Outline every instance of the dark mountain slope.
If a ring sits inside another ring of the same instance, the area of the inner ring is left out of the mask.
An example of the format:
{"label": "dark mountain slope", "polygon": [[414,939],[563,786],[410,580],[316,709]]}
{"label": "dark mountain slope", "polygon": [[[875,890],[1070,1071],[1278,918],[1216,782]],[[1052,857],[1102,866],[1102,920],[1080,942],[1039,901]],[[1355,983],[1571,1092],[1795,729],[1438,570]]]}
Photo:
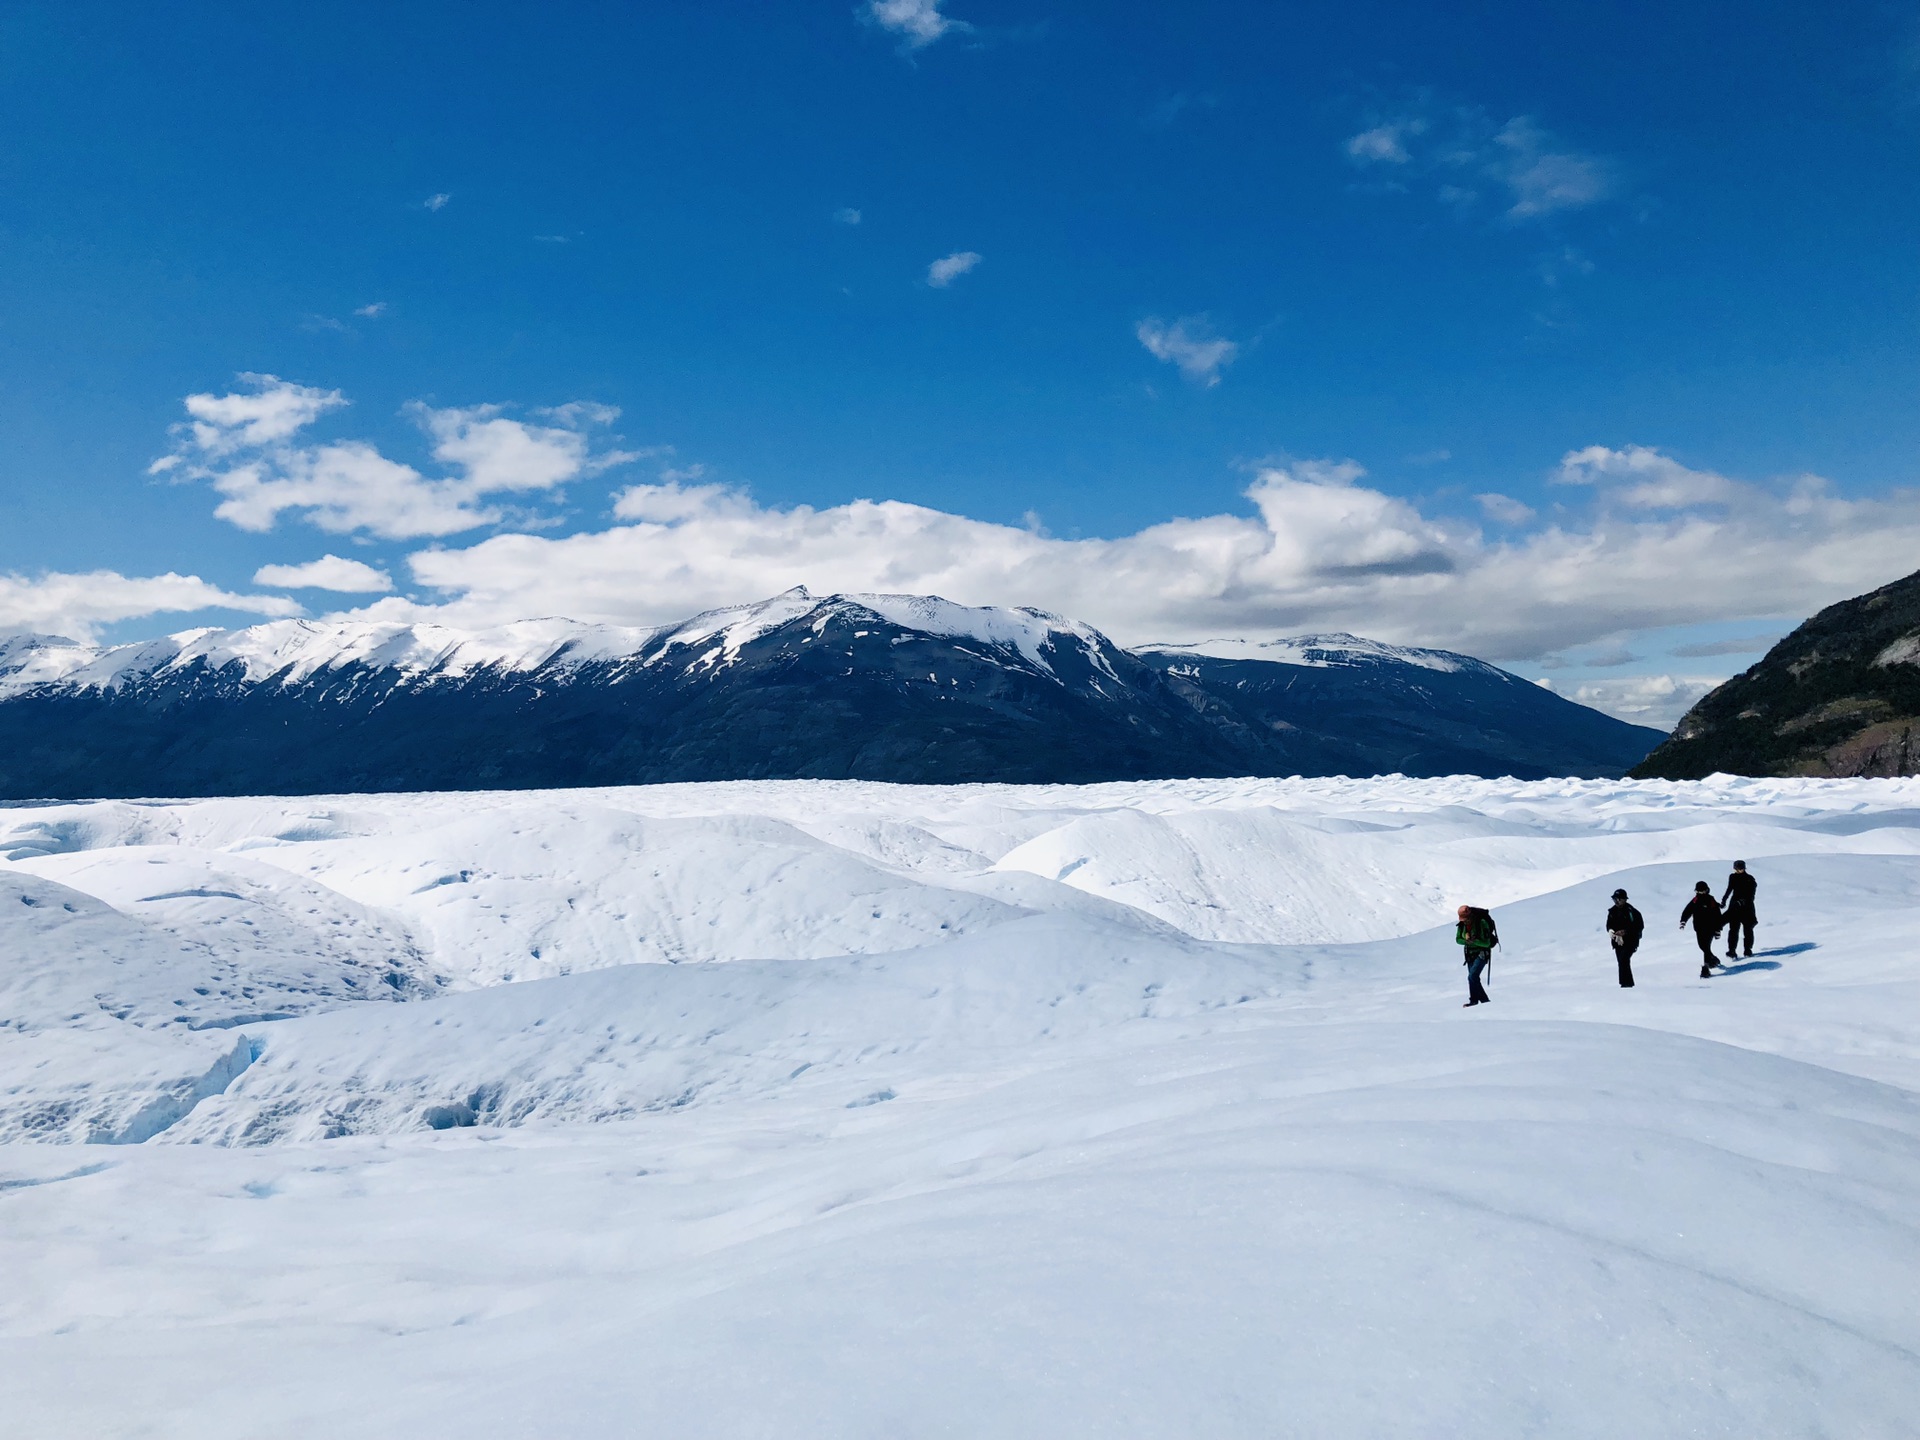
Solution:
{"label": "dark mountain slope", "polygon": [[[1265,646],[1236,646],[1234,658],[1221,658],[1179,649],[1143,650],[1140,657],[1165,669],[1172,684],[1222,725],[1289,737],[1306,773],[1499,774],[1531,779],[1556,775],[1619,776],[1662,738],[1659,731],[1631,725],[1570,701],[1493,665],[1449,652],[1389,647],[1348,635],[1302,637]],[[1283,661],[1239,657],[1264,653],[1287,654]]]}
{"label": "dark mountain slope", "polygon": [[1776,645],[1757,665],[1710,692],[1686,714],[1672,736],[1632,771],[1638,777],[1684,779],[1720,772],[1749,775],[1886,776],[1920,774],[1920,572],[1822,611]]}

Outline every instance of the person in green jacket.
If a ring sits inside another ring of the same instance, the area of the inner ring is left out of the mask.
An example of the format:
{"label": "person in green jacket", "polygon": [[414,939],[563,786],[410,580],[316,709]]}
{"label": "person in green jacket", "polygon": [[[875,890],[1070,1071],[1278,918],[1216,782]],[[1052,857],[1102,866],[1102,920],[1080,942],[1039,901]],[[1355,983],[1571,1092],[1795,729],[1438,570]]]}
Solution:
{"label": "person in green jacket", "polygon": [[1469,999],[1463,1008],[1491,1001],[1481,981],[1481,974],[1490,967],[1492,948],[1500,943],[1492,915],[1485,909],[1463,905],[1457,911],[1456,943],[1463,947],[1469,982]]}

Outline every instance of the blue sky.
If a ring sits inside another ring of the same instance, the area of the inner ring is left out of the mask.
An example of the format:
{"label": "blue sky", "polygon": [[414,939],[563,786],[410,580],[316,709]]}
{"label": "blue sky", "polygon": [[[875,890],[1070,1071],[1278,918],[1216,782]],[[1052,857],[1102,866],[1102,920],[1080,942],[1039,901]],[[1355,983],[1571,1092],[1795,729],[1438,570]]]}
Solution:
{"label": "blue sky", "polygon": [[[1920,7],[1885,4],[1085,4],[1044,0],[789,4],[261,6],[10,5],[0,16],[0,625],[126,637],[302,610],[488,623],[541,612],[646,624],[785,587],[939,589],[957,599],[1069,609],[1129,640],[1339,628],[1472,650],[1622,711],[1659,719],[1810,610],[1920,565]],[[181,433],[193,395],[213,429]]]}

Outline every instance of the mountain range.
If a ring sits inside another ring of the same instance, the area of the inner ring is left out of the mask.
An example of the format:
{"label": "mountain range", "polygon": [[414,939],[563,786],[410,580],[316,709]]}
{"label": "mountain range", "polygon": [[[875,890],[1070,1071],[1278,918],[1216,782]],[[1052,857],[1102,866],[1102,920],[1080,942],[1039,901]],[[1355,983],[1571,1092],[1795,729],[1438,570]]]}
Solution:
{"label": "mountain range", "polygon": [[1663,737],[1568,701],[1492,665],[1450,652],[1389,646],[1345,634],[1122,649],[1092,627],[1035,610],[962,606],[932,596],[814,595],[802,589],[653,630],[535,619],[485,631],[375,621],[281,621],[235,630],[199,630],[107,649],[39,635],[0,639],[0,799],[515,788],[772,778],[836,778],[935,783],[981,781],[1051,783],[1222,775],[1443,774],[1617,776]]}

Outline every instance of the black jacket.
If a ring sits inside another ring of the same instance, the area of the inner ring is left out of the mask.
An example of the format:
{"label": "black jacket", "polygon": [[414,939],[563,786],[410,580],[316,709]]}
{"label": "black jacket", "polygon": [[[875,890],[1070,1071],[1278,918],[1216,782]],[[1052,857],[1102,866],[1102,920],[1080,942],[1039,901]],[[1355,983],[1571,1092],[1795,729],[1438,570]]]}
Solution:
{"label": "black jacket", "polygon": [[1613,904],[1606,916],[1606,928],[1612,937],[1616,948],[1632,950],[1638,947],[1644,931],[1644,920],[1637,908],[1623,901]]}
{"label": "black jacket", "polygon": [[1754,917],[1757,881],[1749,872],[1737,871],[1730,874],[1721,902],[1728,916],[1740,915],[1749,918]]}
{"label": "black jacket", "polygon": [[1717,934],[1724,924],[1724,918],[1719,902],[1709,893],[1700,892],[1694,895],[1685,908],[1680,918],[1683,923],[1691,919],[1695,930],[1702,934]]}

